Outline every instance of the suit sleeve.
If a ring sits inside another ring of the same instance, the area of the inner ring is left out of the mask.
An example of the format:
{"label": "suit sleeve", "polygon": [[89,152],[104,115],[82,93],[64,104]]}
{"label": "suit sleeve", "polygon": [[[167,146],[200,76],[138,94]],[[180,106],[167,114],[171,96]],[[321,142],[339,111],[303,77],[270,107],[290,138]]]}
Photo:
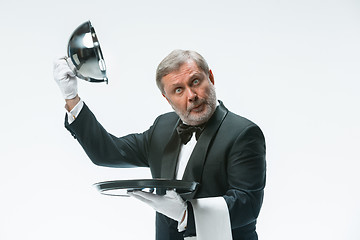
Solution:
{"label": "suit sleeve", "polygon": [[105,130],[102,125],[98,122],[93,114],[89,109],[85,103],[83,108],[74,122],[69,124],[66,117],[65,120],[65,126],[78,141],[88,156],[94,164],[102,166],[127,168],[130,167],[148,167],[149,163],[147,162],[148,146],[148,141],[151,136],[153,126],[146,132],[139,134],[132,134],[119,138],[112,135]]}
{"label": "suit sleeve", "polygon": [[244,226],[255,221],[259,214],[263,199],[266,175],[266,167],[265,154],[266,150],[264,137],[259,127],[255,125],[251,125],[244,129],[236,139],[229,154],[227,169],[229,189],[228,189],[224,198],[227,204],[230,216],[232,228],[236,228]]}

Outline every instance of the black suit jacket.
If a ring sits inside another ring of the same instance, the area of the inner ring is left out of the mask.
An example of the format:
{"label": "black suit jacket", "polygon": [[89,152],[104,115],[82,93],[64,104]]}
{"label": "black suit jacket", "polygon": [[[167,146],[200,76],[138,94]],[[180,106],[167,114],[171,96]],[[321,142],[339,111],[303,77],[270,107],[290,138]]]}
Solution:
{"label": "black suit jacket", "polygon": [[[223,196],[229,209],[233,239],[257,239],[257,235],[255,230],[256,220],[262,204],[266,173],[265,150],[265,141],[262,132],[258,126],[252,122],[227,110],[221,101],[215,112],[206,125],[194,149],[184,173],[183,180],[200,182],[199,187],[190,195],[185,198],[202,198]],[[160,115],[148,130],[140,134],[132,134],[119,138],[108,133],[96,119],[85,103],[83,108],[74,122],[70,125],[65,120],[65,126],[79,142],[89,157],[96,165],[125,168],[130,167],[150,167],[153,178],[174,178],[180,145],[180,139],[176,131],[176,127],[179,122],[179,117],[173,112]],[[156,240],[172,240],[183,239],[183,236],[190,236],[196,233],[192,209],[189,205],[188,229],[183,233],[179,233],[176,228],[178,223],[157,212],[156,221]]]}

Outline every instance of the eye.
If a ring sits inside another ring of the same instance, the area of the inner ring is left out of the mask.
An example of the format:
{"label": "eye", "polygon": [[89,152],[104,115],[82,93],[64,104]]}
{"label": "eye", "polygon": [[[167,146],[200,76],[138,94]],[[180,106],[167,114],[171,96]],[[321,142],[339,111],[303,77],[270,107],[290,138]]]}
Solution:
{"label": "eye", "polygon": [[182,89],[180,88],[176,88],[175,90],[175,94],[176,92],[177,94],[181,93]]}
{"label": "eye", "polygon": [[195,79],[193,82],[193,85],[196,85],[200,83],[200,80],[199,79]]}

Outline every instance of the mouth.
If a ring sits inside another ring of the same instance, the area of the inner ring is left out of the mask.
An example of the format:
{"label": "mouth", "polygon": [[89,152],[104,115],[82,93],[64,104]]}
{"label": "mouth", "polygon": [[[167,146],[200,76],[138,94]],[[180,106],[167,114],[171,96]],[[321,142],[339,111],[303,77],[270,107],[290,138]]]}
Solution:
{"label": "mouth", "polygon": [[201,112],[203,110],[204,106],[204,104],[203,103],[199,103],[201,104],[197,105],[190,110],[190,112]]}

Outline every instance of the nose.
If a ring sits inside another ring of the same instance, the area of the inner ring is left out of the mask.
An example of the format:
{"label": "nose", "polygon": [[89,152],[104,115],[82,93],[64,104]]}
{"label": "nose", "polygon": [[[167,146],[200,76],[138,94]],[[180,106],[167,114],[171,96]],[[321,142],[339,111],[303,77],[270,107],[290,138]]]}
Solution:
{"label": "nose", "polygon": [[191,88],[187,88],[187,97],[189,102],[197,101],[198,97],[196,92],[192,89]]}

